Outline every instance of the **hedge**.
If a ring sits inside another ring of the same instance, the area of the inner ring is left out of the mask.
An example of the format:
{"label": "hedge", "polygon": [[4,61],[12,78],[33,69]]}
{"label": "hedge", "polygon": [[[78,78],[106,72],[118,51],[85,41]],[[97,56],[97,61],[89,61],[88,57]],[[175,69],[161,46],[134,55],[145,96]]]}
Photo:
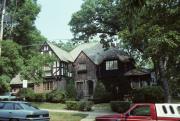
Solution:
{"label": "hedge", "polygon": [[86,111],[90,111],[92,108],[93,103],[90,101],[66,101],[66,108],[69,110],[73,110]]}
{"label": "hedge", "polygon": [[116,112],[123,113],[129,109],[131,104],[131,102],[127,101],[111,101],[110,104],[112,111]]}
{"label": "hedge", "polygon": [[132,93],[133,97],[133,102],[136,103],[160,103],[164,101],[163,93],[163,89],[159,86],[148,86],[150,87],[146,87],[138,89],[134,89]]}

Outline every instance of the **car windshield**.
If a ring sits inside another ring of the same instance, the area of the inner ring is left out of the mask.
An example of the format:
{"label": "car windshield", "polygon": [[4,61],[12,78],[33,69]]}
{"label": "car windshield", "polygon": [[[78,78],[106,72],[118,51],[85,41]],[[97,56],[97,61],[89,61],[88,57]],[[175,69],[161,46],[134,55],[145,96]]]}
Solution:
{"label": "car windshield", "polygon": [[22,103],[21,105],[25,108],[23,109],[32,110],[37,110],[38,108],[33,106],[29,103]]}

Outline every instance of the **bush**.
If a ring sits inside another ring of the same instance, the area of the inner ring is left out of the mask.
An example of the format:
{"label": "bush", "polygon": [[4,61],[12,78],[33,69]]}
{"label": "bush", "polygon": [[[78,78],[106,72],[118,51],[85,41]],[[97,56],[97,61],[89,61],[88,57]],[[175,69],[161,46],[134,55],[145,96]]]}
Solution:
{"label": "bush", "polygon": [[133,102],[138,103],[154,103],[163,102],[164,100],[163,93],[163,89],[159,86],[153,86],[149,87],[145,87],[140,89],[137,89],[133,90],[133,94],[132,92],[133,98]]}
{"label": "bush", "polygon": [[130,108],[131,102],[125,101],[111,101],[110,103],[112,111],[120,113],[124,113],[126,111]]}
{"label": "bush", "polygon": [[39,93],[35,94],[35,96],[34,101],[37,102],[45,102],[46,100],[46,93]]}
{"label": "bush", "polygon": [[102,82],[98,81],[96,85],[93,97],[94,99],[93,98],[94,103],[106,103],[110,101],[111,98],[112,100],[111,95],[110,93],[106,91],[104,84]]}
{"label": "bush", "polygon": [[48,102],[59,103],[64,103],[65,101],[66,95],[64,91],[60,90],[56,89],[58,90],[54,90],[47,94],[47,98],[46,96]]}
{"label": "bush", "polygon": [[90,111],[92,107],[93,103],[92,101],[78,101],[80,102],[76,101],[66,101],[66,108],[69,110],[73,110],[86,111]]}
{"label": "bush", "polygon": [[93,102],[91,101],[80,101],[79,104],[79,110],[82,111],[91,111],[92,109]]}
{"label": "bush", "polygon": [[30,102],[35,100],[35,96],[36,98],[34,91],[32,89],[28,88],[25,89],[24,87],[22,90],[21,88],[17,95],[20,99],[24,99],[25,97],[26,101],[30,101]]}
{"label": "bush", "polygon": [[75,100],[76,98],[77,93],[76,92],[74,81],[70,80],[71,81],[67,84],[66,93],[68,99]]}
{"label": "bush", "polygon": [[69,110],[78,110],[79,108],[78,101],[66,101],[66,108]]}

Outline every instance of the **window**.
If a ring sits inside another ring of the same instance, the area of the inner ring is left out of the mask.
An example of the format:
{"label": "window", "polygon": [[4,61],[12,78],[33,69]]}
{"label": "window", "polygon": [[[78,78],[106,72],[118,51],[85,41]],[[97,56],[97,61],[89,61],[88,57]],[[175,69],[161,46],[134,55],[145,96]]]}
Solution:
{"label": "window", "polygon": [[8,110],[13,110],[13,104],[11,103],[7,103],[5,104],[3,109]]}
{"label": "window", "polygon": [[79,63],[79,68],[78,69],[79,71],[86,70],[87,70],[86,65],[85,63],[81,63],[80,65]]}
{"label": "window", "polygon": [[4,105],[4,103],[0,103],[0,109],[3,109]]}
{"label": "window", "polygon": [[22,106],[18,105],[20,104],[16,104],[14,105],[15,107],[14,106],[15,110],[22,110],[23,109]]}
{"label": "window", "polygon": [[51,81],[47,82],[44,82],[43,85],[43,89],[46,90],[53,90],[53,82]]}
{"label": "window", "polygon": [[138,106],[130,112],[130,115],[135,116],[150,116],[150,106]]}
{"label": "window", "polygon": [[138,82],[132,81],[131,84],[131,88],[136,89],[141,87],[139,80]]}
{"label": "window", "polygon": [[113,60],[111,61],[106,61],[106,70],[114,70],[118,69],[118,61],[117,60]]}

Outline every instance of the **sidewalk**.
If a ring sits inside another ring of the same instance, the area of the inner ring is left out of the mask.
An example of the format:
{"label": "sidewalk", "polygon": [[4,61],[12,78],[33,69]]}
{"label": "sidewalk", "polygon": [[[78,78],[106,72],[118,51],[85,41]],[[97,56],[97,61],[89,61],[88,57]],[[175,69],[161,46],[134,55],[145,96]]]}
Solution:
{"label": "sidewalk", "polygon": [[62,113],[60,112],[65,113],[76,113],[87,114],[88,116],[80,121],[95,121],[95,117],[105,115],[118,114],[113,112],[101,110],[96,110],[88,112],[79,111],[67,110],[60,110],[48,109],[44,109],[42,110],[47,110],[51,112],[58,112]]}

